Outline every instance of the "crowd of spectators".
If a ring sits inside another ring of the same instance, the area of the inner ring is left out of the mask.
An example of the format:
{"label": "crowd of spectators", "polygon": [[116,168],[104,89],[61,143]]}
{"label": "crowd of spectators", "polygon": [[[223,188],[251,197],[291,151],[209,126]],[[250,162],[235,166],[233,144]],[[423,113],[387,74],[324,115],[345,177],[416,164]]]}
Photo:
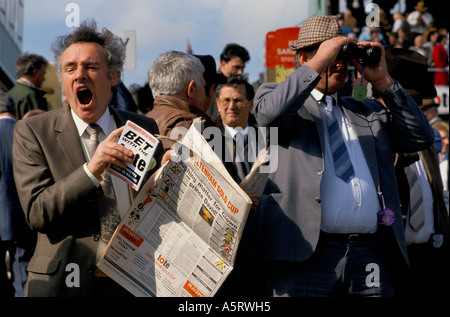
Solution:
{"label": "crowd of spectators", "polygon": [[449,54],[448,31],[444,23],[442,10],[437,6],[437,1],[429,1],[405,0],[405,8],[399,8],[399,1],[375,1],[379,15],[367,21],[368,15],[363,5],[362,1],[348,0],[346,9],[342,13],[330,3],[330,13],[337,15],[344,30],[348,36],[353,37],[359,42],[364,41],[373,41],[382,43],[388,49],[393,47],[410,49],[418,52],[427,58],[430,70],[434,74],[434,85],[448,85]]}

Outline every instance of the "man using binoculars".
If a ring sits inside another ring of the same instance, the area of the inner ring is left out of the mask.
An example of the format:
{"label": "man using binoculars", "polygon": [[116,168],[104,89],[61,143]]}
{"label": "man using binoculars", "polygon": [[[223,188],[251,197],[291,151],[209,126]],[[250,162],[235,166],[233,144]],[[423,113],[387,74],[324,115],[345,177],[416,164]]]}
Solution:
{"label": "man using binoculars", "polygon": [[[270,175],[257,210],[249,220],[246,237],[241,246],[243,256],[255,263],[269,263],[262,274],[266,296],[394,296],[395,269],[403,269],[407,262],[404,233],[394,171],[393,152],[410,152],[425,149],[433,143],[434,135],[424,115],[405,90],[389,76],[386,65],[384,48],[378,43],[366,42],[358,43],[358,50],[366,53],[372,47],[380,53],[375,62],[368,62],[359,55],[344,56],[343,45],[354,43],[344,34],[335,16],[313,16],[305,21],[301,27],[295,49],[299,67],[281,83],[266,83],[259,88],[255,97],[255,115],[259,125],[278,127],[278,158],[283,164]],[[356,68],[381,96],[386,107],[374,99],[339,97],[339,91],[344,85],[347,77],[349,60],[354,64]]]}

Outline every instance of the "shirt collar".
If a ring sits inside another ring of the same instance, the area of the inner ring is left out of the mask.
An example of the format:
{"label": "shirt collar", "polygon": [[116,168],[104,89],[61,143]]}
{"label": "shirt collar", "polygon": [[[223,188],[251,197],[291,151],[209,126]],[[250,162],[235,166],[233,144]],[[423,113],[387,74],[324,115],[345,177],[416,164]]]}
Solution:
{"label": "shirt collar", "polygon": [[0,120],[9,120],[15,122],[16,122],[16,119],[14,117],[10,116],[0,116]]}
{"label": "shirt collar", "polygon": [[28,85],[33,88],[36,88],[34,84],[35,83],[33,83],[29,80],[24,77],[22,77],[18,80],[16,80],[20,83]]}
{"label": "shirt collar", "polygon": [[235,128],[231,127],[224,123],[223,124],[224,128],[227,135],[231,136],[231,138],[235,138],[233,137],[238,133],[242,133],[244,136],[248,134],[248,126],[249,128],[248,122],[245,128],[243,129],[240,127]]}
{"label": "shirt collar", "polygon": [[[107,135],[109,134],[110,118],[110,111],[108,106],[106,110],[100,119],[96,122],[101,128],[103,132]],[[71,114],[76,125],[79,136],[81,137],[85,131],[86,127],[90,124],[88,124],[79,118],[75,112],[71,109]]]}
{"label": "shirt collar", "polygon": [[[316,89],[313,89],[311,92],[312,97],[317,101],[320,102],[324,98],[324,94]],[[333,98],[337,101],[337,92],[336,92],[333,94],[329,96]]]}

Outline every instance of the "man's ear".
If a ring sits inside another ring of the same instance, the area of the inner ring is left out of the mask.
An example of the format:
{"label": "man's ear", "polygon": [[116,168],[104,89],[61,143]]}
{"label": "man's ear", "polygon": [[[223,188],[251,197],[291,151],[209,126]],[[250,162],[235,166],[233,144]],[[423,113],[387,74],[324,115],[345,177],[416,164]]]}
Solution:
{"label": "man's ear", "polygon": [[299,51],[297,54],[299,65],[300,63],[300,66],[305,64],[309,59],[308,55],[307,53],[303,51]]}
{"label": "man's ear", "polygon": [[187,84],[187,88],[186,91],[189,98],[193,95],[194,91],[195,87],[196,89],[195,82],[196,81],[192,80]]}
{"label": "man's ear", "polygon": [[114,70],[111,75],[111,82],[112,86],[117,86],[119,83],[119,72],[116,70]]}

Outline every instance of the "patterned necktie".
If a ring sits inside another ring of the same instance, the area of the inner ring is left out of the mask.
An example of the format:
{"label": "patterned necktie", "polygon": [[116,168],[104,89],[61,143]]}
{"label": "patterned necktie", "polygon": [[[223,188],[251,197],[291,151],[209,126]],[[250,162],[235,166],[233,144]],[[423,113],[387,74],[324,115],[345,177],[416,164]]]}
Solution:
{"label": "patterned necktie", "polygon": [[325,107],[328,119],[328,129],[330,146],[332,151],[336,175],[340,178],[347,183],[354,175],[354,170],[340,129],[334,113],[334,109],[336,104],[334,98],[327,96],[326,99],[327,103],[326,107]]}
{"label": "patterned necktie", "polygon": [[[117,209],[116,199],[110,173],[105,171],[102,175],[102,180],[101,184],[104,194],[98,201],[101,230],[101,237],[103,241],[108,242],[121,220],[119,211]],[[85,128],[90,137],[88,148],[90,158],[92,158],[99,143],[98,135],[101,130],[100,126],[96,124],[92,124]]]}
{"label": "patterned necktie", "polygon": [[424,210],[423,199],[421,190],[416,171],[413,164],[405,168],[405,172],[407,177],[410,188],[410,210],[409,223],[413,230],[417,231],[421,229],[424,225]]}

